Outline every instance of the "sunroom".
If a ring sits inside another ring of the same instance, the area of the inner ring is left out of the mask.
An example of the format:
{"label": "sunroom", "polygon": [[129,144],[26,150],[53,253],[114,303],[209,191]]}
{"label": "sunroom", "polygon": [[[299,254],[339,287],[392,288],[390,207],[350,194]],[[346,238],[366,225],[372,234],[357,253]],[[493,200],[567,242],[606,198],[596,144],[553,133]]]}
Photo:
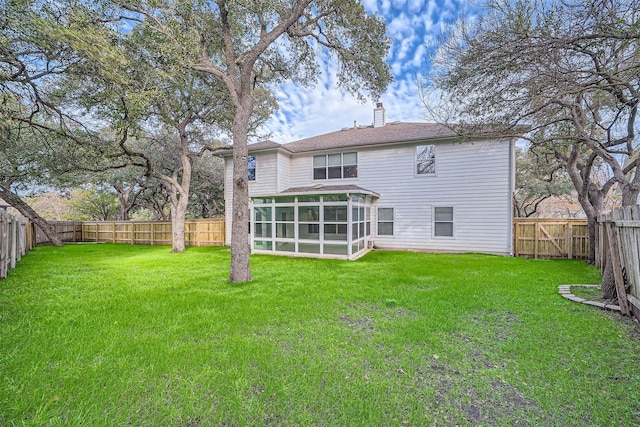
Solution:
{"label": "sunroom", "polygon": [[369,250],[371,238],[371,205],[380,195],[354,185],[332,186],[319,186],[291,188],[273,196],[252,197],[250,205],[251,213],[250,240],[253,253],[344,259],[353,260],[363,255]]}

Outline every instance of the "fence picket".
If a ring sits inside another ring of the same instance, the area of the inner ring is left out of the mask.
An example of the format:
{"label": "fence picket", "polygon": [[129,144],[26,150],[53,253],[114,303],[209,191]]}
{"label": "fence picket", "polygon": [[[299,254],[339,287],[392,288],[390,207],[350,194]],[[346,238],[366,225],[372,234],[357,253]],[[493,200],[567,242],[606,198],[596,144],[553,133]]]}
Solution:
{"label": "fence picket", "polygon": [[521,257],[546,258],[588,258],[590,246],[587,221],[580,219],[550,219],[528,218],[515,218],[514,223],[514,255]]}
{"label": "fence picket", "polygon": [[[629,309],[636,318],[640,318],[640,204],[636,206],[617,208],[610,214],[604,215],[598,218],[599,235],[601,239],[606,240],[597,245],[598,267],[603,270],[607,262],[611,261],[614,268],[614,278],[620,301],[627,300],[630,304]],[[615,246],[617,247],[619,256],[616,256]],[[627,283],[629,288],[628,292],[624,289]]]}
{"label": "fence picket", "polygon": [[6,278],[9,269],[15,268],[17,263],[26,252],[32,248],[28,243],[28,222],[26,219],[14,217],[3,210],[0,210],[0,279]]}

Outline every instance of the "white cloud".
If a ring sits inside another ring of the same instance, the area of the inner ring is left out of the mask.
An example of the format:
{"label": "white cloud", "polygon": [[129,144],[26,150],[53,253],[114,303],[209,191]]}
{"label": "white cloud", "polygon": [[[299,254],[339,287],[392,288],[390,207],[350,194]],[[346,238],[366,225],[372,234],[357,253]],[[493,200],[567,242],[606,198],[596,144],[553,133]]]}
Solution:
{"label": "white cloud", "polygon": [[388,19],[387,26],[388,34],[395,39],[400,39],[408,34],[410,34],[413,32],[413,28],[411,26],[411,18],[403,12],[391,19],[387,18]]}
{"label": "white cloud", "polygon": [[379,4],[380,6],[378,10],[380,14],[386,15],[390,12],[391,6],[390,1],[388,0],[382,0]]}
{"label": "white cloud", "polygon": [[423,63],[426,50],[426,45],[424,44],[420,44],[416,49],[412,60],[411,63],[412,66],[417,68],[418,67]]}
{"label": "white cloud", "polygon": [[377,8],[378,2],[375,0],[363,0],[363,4],[366,10],[371,13],[379,13],[378,10],[378,6]]}
{"label": "white cloud", "polygon": [[421,12],[423,10],[424,6],[424,0],[409,0],[407,6],[410,12],[415,13]]}
{"label": "white cloud", "polygon": [[[362,0],[366,10],[384,16],[387,21],[388,34],[394,39],[388,58],[389,64],[395,80],[380,99],[385,104],[387,121],[424,121],[426,111],[419,98],[415,75],[419,72],[429,72],[423,68],[428,64],[428,55],[436,47],[437,35],[443,27],[455,20],[460,9],[466,14],[473,13],[466,9],[465,2],[458,0],[409,0]],[[358,125],[367,125],[372,123],[374,103],[370,101],[362,105],[356,98],[337,89],[336,66],[334,62],[320,63],[320,72],[318,84],[310,89],[289,82],[280,86],[276,92],[280,108],[265,126],[265,130],[272,133],[271,139],[277,142],[284,143],[353,126],[355,120]]]}
{"label": "white cloud", "polygon": [[407,55],[414,45],[414,41],[417,40],[415,36],[411,35],[411,36],[405,38],[398,43],[395,44],[396,48],[394,49],[395,59],[398,60],[403,60]]}

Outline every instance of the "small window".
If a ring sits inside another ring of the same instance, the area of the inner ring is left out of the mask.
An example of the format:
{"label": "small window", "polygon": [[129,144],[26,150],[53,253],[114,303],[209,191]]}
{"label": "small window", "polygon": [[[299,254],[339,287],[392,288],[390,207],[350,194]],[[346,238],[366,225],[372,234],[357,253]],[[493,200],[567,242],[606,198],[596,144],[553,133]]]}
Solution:
{"label": "small window", "polygon": [[353,152],[351,153],[344,153],[343,156],[343,165],[342,163],[343,178],[357,178],[357,153]]}
{"label": "small window", "polygon": [[380,236],[392,236],[394,233],[394,208],[378,208],[378,230],[377,234]]}
{"label": "small window", "polygon": [[348,153],[341,153],[325,155],[318,155],[313,157],[313,180],[330,179],[355,178],[357,177],[357,152],[350,152]]}
{"label": "small window", "polygon": [[416,147],[416,173],[419,175],[432,175],[436,173],[435,162],[435,145],[431,144],[432,145],[421,145]]}
{"label": "small window", "polygon": [[248,180],[251,181],[255,181],[256,179],[256,157],[254,156],[248,156]]}
{"label": "small window", "polygon": [[342,154],[333,154],[328,156],[328,173],[327,175],[329,179],[340,179],[342,176]]}
{"label": "small window", "polygon": [[322,155],[318,156],[314,156],[313,159],[314,175],[313,179],[326,179],[327,175],[326,167],[327,159],[326,155]]}
{"label": "small window", "polygon": [[453,237],[453,207],[434,207],[434,237]]}

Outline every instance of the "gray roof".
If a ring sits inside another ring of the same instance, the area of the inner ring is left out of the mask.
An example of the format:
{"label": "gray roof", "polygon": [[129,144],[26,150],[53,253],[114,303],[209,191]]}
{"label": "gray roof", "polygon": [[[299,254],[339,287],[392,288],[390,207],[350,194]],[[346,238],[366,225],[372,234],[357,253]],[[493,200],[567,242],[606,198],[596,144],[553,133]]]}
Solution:
{"label": "gray roof", "polygon": [[[248,152],[254,152],[268,150],[280,149],[290,153],[299,153],[323,150],[379,145],[392,143],[430,140],[456,137],[456,133],[444,125],[431,123],[391,122],[384,126],[375,128],[371,125],[346,128],[345,129],[311,137],[284,144],[280,144],[270,140],[266,140],[248,145]],[[221,152],[227,155],[232,154],[232,149]]]}
{"label": "gray roof", "polygon": [[257,151],[261,150],[278,148],[282,146],[282,145],[276,142],[269,140],[265,140],[255,143],[249,144],[248,147],[249,151]]}
{"label": "gray roof", "polygon": [[[292,154],[325,150],[351,148],[408,142],[414,142],[456,138],[462,137],[445,125],[433,123],[401,122],[389,122],[384,126],[375,128],[373,125],[352,127],[283,144],[268,140],[248,145],[248,152],[279,149]],[[506,137],[507,135],[497,136],[488,132],[479,137]],[[527,129],[519,128],[515,132],[525,133]],[[221,154],[232,154],[232,149],[226,150]]]}
{"label": "gray roof", "polygon": [[367,194],[379,197],[379,194],[355,185],[325,185],[319,184],[314,186],[302,187],[294,187],[284,190],[279,194],[324,194],[347,193],[354,193]]}
{"label": "gray roof", "polygon": [[[252,143],[247,145],[249,152],[254,152],[264,150],[278,149],[283,146],[276,142],[269,140],[265,140],[256,143]],[[219,151],[218,154],[224,155],[230,155],[234,152],[231,145],[230,147]]]}
{"label": "gray roof", "polygon": [[423,123],[391,122],[384,126],[375,128],[371,125],[352,128],[346,128],[342,130],[308,138],[282,145],[282,148],[294,153],[341,148],[357,147],[391,143],[416,141],[455,137],[456,135],[452,130],[441,124]]}

